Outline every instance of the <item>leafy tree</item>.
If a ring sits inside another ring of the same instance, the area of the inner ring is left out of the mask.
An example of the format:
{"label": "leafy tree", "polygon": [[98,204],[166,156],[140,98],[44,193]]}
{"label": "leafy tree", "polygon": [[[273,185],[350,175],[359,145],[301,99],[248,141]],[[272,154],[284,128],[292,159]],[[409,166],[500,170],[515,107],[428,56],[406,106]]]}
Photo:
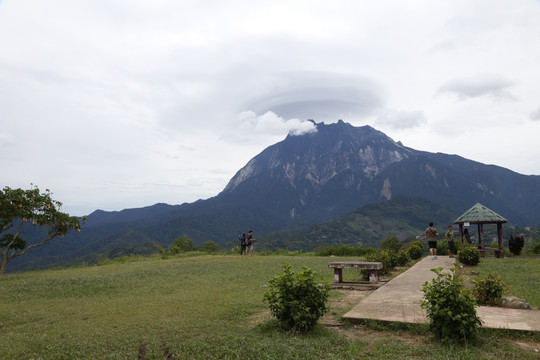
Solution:
{"label": "leafy tree", "polygon": [[402,243],[396,236],[389,236],[382,240],[380,245],[381,249],[386,250],[392,250],[396,252],[397,252],[401,249],[403,244]]}
{"label": "leafy tree", "polygon": [[192,239],[187,238],[184,234],[174,241],[169,250],[169,254],[171,255],[175,255],[179,253],[197,250],[193,243]]}
{"label": "leafy tree", "polygon": [[210,240],[210,241],[203,242],[201,245],[201,250],[207,253],[214,253],[218,252],[219,248],[218,245],[214,242]]}
{"label": "leafy tree", "polygon": [[[4,187],[0,192],[0,275],[4,274],[7,264],[12,259],[26,254],[30,249],[44,245],[54,238],[64,236],[72,229],[80,230],[80,218],[61,212],[61,203],[51,198],[51,192],[47,189],[42,194],[37,186],[27,190]],[[25,224],[35,225],[48,230],[44,239],[39,242],[30,244],[21,237]]]}

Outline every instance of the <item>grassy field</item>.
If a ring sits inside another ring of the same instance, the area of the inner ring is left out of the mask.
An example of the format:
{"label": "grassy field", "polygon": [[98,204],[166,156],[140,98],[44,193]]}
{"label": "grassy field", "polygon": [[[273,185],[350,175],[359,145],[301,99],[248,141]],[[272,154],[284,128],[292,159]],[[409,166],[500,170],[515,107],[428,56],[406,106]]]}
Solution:
{"label": "grassy field", "polygon": [[500,259],[492,257],[487,258],[482,258],[479,266],[471,267],[466,267],[460,269],[460,273],[470,280],[477,279],[485,279],[489,273],[495,274],[499,275],[508,288],[511,295],[527,300],[533,308],[540,309],[540,257],[508,257]]}
{"label": "grassy field", "polygon": [[[98,266],[9,274],[0,278],[0,359],[138,359],[217,359],[355,359],[368,357],[378,359],[539,359],[534,350],[540,343],[539,335],[484,331],[479,345],[453,347],[439,344],[428,336],[425,327],[416,327],[411,330],[382,328],[378,325],[363,325],[343,324],[337,327],[318,326],[311,333],[292,335],[280,332],[269,316],[263,298],[269,279],[282,272],[283,261],[290,262],[296,272],[306,265],[318,272],[325,281],[332,281],[333,273],[327,266],[327,262],[352,259],[305,256],[257,256],[248,258],[237,256],[216,255],[162,259],[157,258]],[[331,301],[338,302],[342,294],[333,291]],[[340,315],[349,309],[340,309]]]}

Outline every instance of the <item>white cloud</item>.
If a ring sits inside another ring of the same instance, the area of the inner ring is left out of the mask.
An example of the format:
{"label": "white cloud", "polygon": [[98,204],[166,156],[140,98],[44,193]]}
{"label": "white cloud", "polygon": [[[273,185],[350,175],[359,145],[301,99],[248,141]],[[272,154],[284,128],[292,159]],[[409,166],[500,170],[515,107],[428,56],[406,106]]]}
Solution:
{"label": "white cloud", "polygon": [[376,117],[374,123],[376,126],[387,127],[398,129],[405,129],[418,127],[427,122],[422,111],[400,111],[389,109],[378,109],[376,113]]}
{"label": "white cloud", "polygon": [[[484,0],[440,2],[421,0],[413,5],[397,0],[380,2],[343,0],[327,2],[273,0],[212,2],[157,0],[153,2],[25,0],[0,2],[0,136],[2,179],[10,187],[27,187],[31,183],[50,188],[67,207],[86,214],[96,208],[115,210],[161,202],[180,203],[216,195],[236,172],[263,149],[290,134],[300,134],[315,130],[309,119],[330,124],[340,119],[358,125],[371,124],[411,147],[429,151],[449,151],[495,164],[500,159],[513,159],[500,164],[519,172],[540,174],[536,141],[520,141],[516,128],[533,140],[538,137],[539,58],[540,6],[536,1]],[[489,127],[489,136],[475,136]]]}
{"label": "white cloud", "polygon": [[486,96],[498,100],[516,100],[509,90],[516,85],[516,82],[499,75],[489,74],[480,74],[472,77],[468,77],[454,78],[441,85],[437,91],[437,94],[442,94],[447,93],[454,94],[461,100],[478,97]]}
{"label": "white cloud", "polygon": [[258,116],[254,111],[244,111],[238,115],[239,124],[236,130],[240,132],[245,139],[252,139],[260,137],[258,136],[275,135],[283,136],[289,133],[296,136],[311,133],[318,131],[315,126],[311,121],[302,121],[298,119],[290,119],[286,120],[270,111]]}
{"label": "white cloud", "polygon": [[534,111],[530,113],[530,119],[533,121],[540,121],[540,108],[539,108]]}

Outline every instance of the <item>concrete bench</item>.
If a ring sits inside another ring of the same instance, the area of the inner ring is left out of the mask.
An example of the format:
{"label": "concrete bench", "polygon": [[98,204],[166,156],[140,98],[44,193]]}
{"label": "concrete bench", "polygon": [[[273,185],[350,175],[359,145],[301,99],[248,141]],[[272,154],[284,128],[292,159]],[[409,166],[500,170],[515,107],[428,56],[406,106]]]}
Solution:
{"label": "concrete bench", "polygon": [[336,282],[343,283],[342,269],[347,268],[365,270],[369,270],[370,272],[369,279],[370,283],[378,283],[378,271],[383,268],[382,262],[330,262],[328,265],[329,268],[334,268],[334,279]]}

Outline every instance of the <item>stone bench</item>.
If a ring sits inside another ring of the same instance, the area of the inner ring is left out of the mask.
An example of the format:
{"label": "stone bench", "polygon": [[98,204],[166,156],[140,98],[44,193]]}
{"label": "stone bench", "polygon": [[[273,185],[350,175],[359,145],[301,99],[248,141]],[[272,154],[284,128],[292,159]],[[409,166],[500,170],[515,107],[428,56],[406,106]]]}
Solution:
{"label": "stone bench", "polygon": [[378,283],[378,271],[383,268],[382,262],[330,262],[328,265],[329,268],[334,268],[334,280],[339,283],[343,283],[342,269],[347,268],[365,270],[370,270],[369,279],[370,283]]}

